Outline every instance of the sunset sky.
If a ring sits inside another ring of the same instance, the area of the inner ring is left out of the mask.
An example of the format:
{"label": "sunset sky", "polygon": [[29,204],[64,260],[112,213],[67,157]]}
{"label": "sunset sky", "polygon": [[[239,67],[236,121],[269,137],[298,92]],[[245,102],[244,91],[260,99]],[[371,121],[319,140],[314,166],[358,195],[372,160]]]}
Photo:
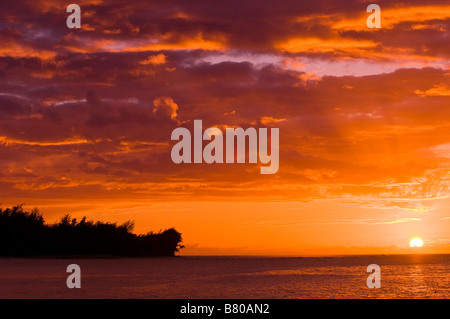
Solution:
{"label": "sunset sky", "polygon": [[[26,209],[39,208],[48,222],[54,222],[64,214],[120,223],[134,219],[137,233],[174,227],[184,235],[184,255],[218,254],[315,255],[429,252],[450,252],[450,5],[444,1],[344,1],[320,0],[142,1],[89,0],[73,2],[81,6],[81,29],[68,29],[66,7],[70,2],[55,0],[7,0],[0,3],[0,208],[23,203]],[[171,132],[178,127],[192,128],[194,119],[202,119],[204,127],[280,128],[280,170],[274,175],[260,175],[260,164],[174,164],[171,159]],[[371,2],[381,6],[381,29],[368,29],[366,8]],[[425,242],[422,248],[409,248],[409,240],[418,236]]]}

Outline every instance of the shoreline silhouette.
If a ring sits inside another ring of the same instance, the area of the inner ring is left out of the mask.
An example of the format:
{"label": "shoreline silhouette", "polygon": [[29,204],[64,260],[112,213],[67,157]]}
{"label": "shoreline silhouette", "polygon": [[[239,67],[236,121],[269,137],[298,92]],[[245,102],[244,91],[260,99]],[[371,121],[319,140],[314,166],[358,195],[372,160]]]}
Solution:
{"label": "shoreline silhouette", "polygon": [[128,257],[174,257],[176,252],[183,248],[181,234],[174,227],[162,231],[136,235],[132,232],[134,228],[134,222],[128,221],[120,225],[113,223],[88,220],[84,217],[79,221],[68,214],[64,215],[56,224],[46,224],[43,216],[36,208],[29,212],[25,212],[21,204],[10,208],[0,209],[0,257],[48,257],[69,258],[73,256],[88,258]]}

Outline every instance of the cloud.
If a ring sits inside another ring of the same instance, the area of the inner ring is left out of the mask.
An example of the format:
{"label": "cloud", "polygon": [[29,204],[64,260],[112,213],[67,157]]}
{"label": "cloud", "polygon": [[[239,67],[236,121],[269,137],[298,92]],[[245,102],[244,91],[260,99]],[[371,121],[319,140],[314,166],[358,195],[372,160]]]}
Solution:
{"label": "cloud", "polygon": [[433,96],[450,96],[450,89],[443,85],[439,85],[425,91],[417,90],[414,91],[414,93],[422,97]]}
{"label": "cloud", "polygon": [[[154,198],[193,198],[206,199],[229,198],[240,200],[308,200],[312,198],[352,198],[362,206],[378,201],[377,208],[396,207],[421,211],[433,205],[419,206],[413,199],[434,199],[448,196],[448,159],[445,154],[450,128],[448,102],[448,45],[442,42],[443,30],[448,30],[447,8],[438,2],[398,2],[398,7],[385,3],[386,28],[378,31],[365,29],[365,14],[360,1],[336,2],[322,0],[308,3],[295,1],[276,7],[271,2],[242,4],[234,1],[206,8],[201,4],[188,5],[177,1],[171,7],[150,1],[138,1],[125,5],[114,2],[87,1],[82,4],[84,29],[73,31],[61,26],[61,11],[57,2],[18,2],[2,7],[5,16],[1,36],[6,46],[0,55],[0,123],[2,176],[7,182],[4,187],[17,197],[24,195],[10,185],[34,185],[19,188],[28,195],[39,189],[48,196],[62,192],[55,181],[50,185],[43,176],[65,177],[74,182],[63,186],[82,197],[87,188],[102,196],[120,189],[124,196]],[[205,127],[240,127],[280,125],[280,169],[276,176],[263,178],[255,174],[258,165],[174,165],[170,160],[170,132],[180,124],[189,127],[194,119],[202,119]],[[422,8],[430,15],[417,16]],[[405,198],[411,203],[400,202],[398,198]]]}
{"label": "cloud", "polygon": [[39,146],[52,146],[69,145],[80,144],[93,143],[85,139],[75,139],[77,138],[60,141],[56,141],[48,142],[42,141],[38,142],[22,140],[12,139],[10,139],[5,136],[0,136],[0,144],[5,144],[3,145],[8,146],[14,144],[26,145]]}
{"label": "cloud", "polygon": [[263,227],[269,225],[274,225],[278,227],[293,227],[305,225],[388,225],[402,223],[414,222],[423,220],[419,218],[401,218],[394,220],[369,219],[365,218],[361,219],[338,219],[331,220],[311,221],[293,222],[289,220],[271,220],[248,222],[242,223],[241,227]]}
{"label": "cloud", "polygon": [[156,97],[153,102],[154,106],[153,111],[158,117],[170,117],[170,119],[176,119],[177,115],[178,105],[174,102],[172,98],[168,97]]}
{"label": "cloud", "polygon": [[[237,1],[214,5],[206,10],[203,3],[185,5],[182,1],[175,1],[171,7],[152,1],[137,1],[124,5],[118,2],[83,1],[79,3],[83,12],[83,27],[76,32],[60,26],[63,4],[51,1],[37,1],[33,4],[24,0],[19,0],[13,4],[4,6],[5,22],[2,43],[7,43],[2,52],[3,56],[28,57],[39,57],[49,60],[56,58],[59,54],[78,53],[167,51],[178,50],[228,51],[232,50],[274,53],[278,54],[282,51],[299,55],[345,59],[349,57],[363,59],[407,59],[413,52],[423,60],[444,58],[449,55],[448,45],[443,45],[439,39],[448,29],[448,18],[449,6],[439,1],[400,1],[382,4],[383,28],[377,31],[367,29],[365,4],[357,0],[348,1],[344,4],[328,0],[323,0],[312,3],[301,3],[291,0],[275,9],[270,1],[265,4],[252,0],[245,5]],[[27,22],[22,25],[18,21]]]}
{"label": "cloud", "polygon": [[265,125],[270,124],[278,123],[286,121],[286,119],[284,118],[278,119],[268,116],[266,116],[261,118],[261,124]]}
{"label": "cloud", "polygon": [[147,65],[149,64],[154,65],[158,65],[165,64],[166,62],[166,56],[163,54],[158,54],[156,55],[151,55],[146,59],[139,62],[140,64]]}
{"label": "cloud", "polygon": [[433,146],[428,149],[427,150],[431,152],[433,155],[450,159],[450,143],[446,143],[444,144]]}

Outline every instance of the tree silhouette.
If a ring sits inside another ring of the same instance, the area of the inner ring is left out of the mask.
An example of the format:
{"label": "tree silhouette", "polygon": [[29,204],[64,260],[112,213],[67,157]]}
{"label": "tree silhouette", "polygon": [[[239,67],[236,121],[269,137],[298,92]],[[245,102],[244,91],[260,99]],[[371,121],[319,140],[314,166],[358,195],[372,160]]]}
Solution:
{"label": "tree silhouette", "polygon": [[102,255],[125,256],[173,256],[183,247],[181,234],[173,228],[155,233],[151,232],[144,235],[133,234],[134,222],[128,221],[121,225],[115,223],[87,221],[85,216],[79,222],[68,214],[64,215],[57,223],[48,226],[42,216],[36,208],[30,212],[25,212],[21,204],[14,207],[0,210],[0,256],[55,255]]}

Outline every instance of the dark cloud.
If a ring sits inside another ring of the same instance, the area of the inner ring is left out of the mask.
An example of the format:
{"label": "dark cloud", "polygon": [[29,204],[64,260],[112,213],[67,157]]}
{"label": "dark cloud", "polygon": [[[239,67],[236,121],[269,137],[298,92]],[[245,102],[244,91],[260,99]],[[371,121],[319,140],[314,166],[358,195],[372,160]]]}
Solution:
{"label": "dark cloud", "polygon": [[[403,68],[406,60],[418,62],[447,59],[449,42],[443,40],[448,32],[448,19],[431,17],[422,21],[394,20],[390,26],[375,32],[359,28],[352,29],[355,18],[364,15],[368,1],[318,1],[310,2],[288,1],[278,4],[271,1],[219,2],[213,6],[209,1],[159,3],[154,1],[112,1],[95,4],[91,1],[81,1],[84,27],[80,30],[68,30],[65,26],[65,10],[59,1],[17,1],[1,7],[6,18],[0,22],[0,39],[5,45],[0,50],[0,148],[2,193],[14,196],[97,196],[111,195],[136,197],[243,196],[268,197],[297,199],[310,196],[329,196],[346,193],[388,193],[389,186],[376,188],[369,186],[384,181],[411,183],[446,165],[446,160],[433,155],[432,147],[448,143],[449,126],[448,91],[448,71],[437,67]],[[275,176],[260,176],[258,165],[176,165],[170,160],[171,131],[179,126],[192,128],[193,119],[202,119],[204,126],[280,127],[280,170]],[[361,60],[395,64],[395,71],[364,76],[319,75],[308,70],[308,65],[290,69],[281,63],[282,58],[313,57],[326,68],[332,68],[330,62],[337,60]],[[410,1],[402,6],[442,5],[438,2]],[[286,50],[286,41],[301,37],[295,50]],[[381,2],[382,9],[387,11],[398,8],[389,2]],[[234,61],[235,56],[245,56],[244,61]],[[405,60],[396,63],[400,51]],[[355,191],[354,185],[370,185]]]}

